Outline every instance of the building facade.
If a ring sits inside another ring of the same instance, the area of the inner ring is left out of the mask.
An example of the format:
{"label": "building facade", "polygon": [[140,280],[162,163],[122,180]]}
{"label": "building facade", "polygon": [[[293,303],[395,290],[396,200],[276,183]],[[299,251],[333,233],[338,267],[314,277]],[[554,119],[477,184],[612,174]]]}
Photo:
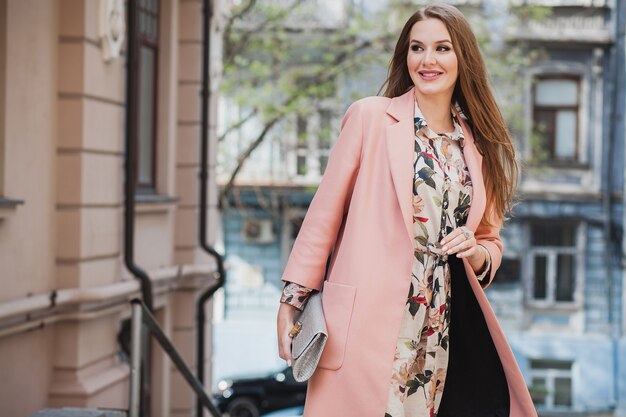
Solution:
{"label": "building facade", "polygon": [[502,269],[488,295],[507,333],[541,415],[625,415],[624,404],[626,397],[623,385],[625,351],[623,333],[623,250],[624,132],[618,128],[624,116],[623,90],[624,54],[623,26],[624,2],[536,1],[530,3],[551,8],[546,18],[522,20],[509,34],[509,41],[525,41],[528,49],[542,50],[542,56],[531,65],[524,81],[522,134],[517,137],[523,172],[519,188],[520,200],[503,231],[506,251]]}
{"label": "building facade", "polygon": [[[0,285],[0,416],[27,416],[43,408],[128,408],[129,365],[120,345],[122,323],[130,317],[129,299],[140,296],[138,281],[124,267],[124,198],[125,128],[129,112],[126,100],[127,2],[120,0],[0,0]],[[202,250],[198,242],[198,182],[201,117],[200,105],[203,21],[201,0],[139,0],[137,33],[138,67],[137,133],[138,137],[135,222],[134,261],[146,271],[153,285],[155,316],[189,365],[194,367],[195,303],[197,295],[215,282],[216,260]],[[193,416],[194,396],[158,345],[152,345],[152,416]],[[209,179],[208,244],[213,245],[220,220],[216,203],[214,116],[211,110]],[[218,41],[219,23],[215,20],[211,32]],[[206,357],[211,358],[209,342]]]}
{"label": "building facade", "polygon": [[[520,75],[524,90],[514,99],[520,103],[521,123],[513,130],[523,173],[518,184],[519,200],[501,233],[505,244],[504,262],[487,294],[509,340],[541,416],[626,416],[626,341],[624,337],[626,304],[623,225],[626,214],[624,209],[625,75],[625,2],[602,0],[519,0],[511,3],[511,7],[530,6],[531,13],[520,13],[515,25],[500,28],[504,45],[520,45],[538,56]],[[342,113],[354,96],[345,91],[374,95],[385,74],[384,68],[372,71],[361,79],[341,79],[337,91],[340,104],[321,111],[302,123],[296,117],[286,122],[279,134],[253,156],[246,171],[242,171],[223,217],[226,255],[245,265],[240,284],[233,280],[226,291],[225,315],[238,319],[265,312],[268,317],[274,313],[282,269],[320,177],[331,141],[320,134],[328,124],[336,134]],[[451,1],[469,15],[484,12],[513,13],[497,1]],[[367,8],[367,1],[345,2]],[[485,24],[497,29],[499,18]],[[246,137],[245,129],[235,133]]]}

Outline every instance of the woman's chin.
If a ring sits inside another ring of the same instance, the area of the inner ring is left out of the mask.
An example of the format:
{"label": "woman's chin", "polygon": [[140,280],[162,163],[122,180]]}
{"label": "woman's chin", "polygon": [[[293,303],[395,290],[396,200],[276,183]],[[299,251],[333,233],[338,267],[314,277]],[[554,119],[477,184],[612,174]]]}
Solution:
{"label": "woman's chin", "polygon": [[415,85],[418,94],[430,98],[440,96],[452,96],[453,90],[448,88],[442,88],[441,86],[433,85],[424,85],[419,83]]}

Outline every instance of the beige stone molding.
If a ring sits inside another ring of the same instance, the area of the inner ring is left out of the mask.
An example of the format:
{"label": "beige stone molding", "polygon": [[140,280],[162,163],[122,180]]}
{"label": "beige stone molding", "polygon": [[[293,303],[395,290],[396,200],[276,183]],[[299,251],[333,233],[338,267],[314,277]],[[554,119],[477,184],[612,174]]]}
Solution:
{"label": "beige stone molding", "polygon": [[8,217],[16,212],[16,208],[25,202],[21,200],[10,199],[0,196],[0,220]]}
{"label": "beige stone molding", "polygon": [[68,401],[86,401],[91,397],[105,390],[120,384],[124,387],[130,371],[128,366],[123,364],[117,364],[102,372],[98,372],[91,375],[82,376],[69,381],[52,381],[49,393],[51,397],[50,401],[54,406],[63,407],[67,405]]}
{"label": "beige stone molding", "polygon": [[100,0],[99,5],[99,33],[104,62],[108,62],[119,57],[124,40],[125,28],[125,13],[123,0]]}
{"label": "beige stone molding", "polygon": [[[116,283],[92,288],[76,288],[55,290],[48,293],[38,294],[23,298],[0,303],[0,337],[21,332],[60,321],[89,319],[101,315],[111,314],[112,310],[121,310],[127,308],[128,301],[140,294],[139,283],[131,278]],[[180,265],[148,271],[154,285],[154,291],[156,296],[172,291],[200,290],[216,279],[215,265],[207,264],[205,265]]]}

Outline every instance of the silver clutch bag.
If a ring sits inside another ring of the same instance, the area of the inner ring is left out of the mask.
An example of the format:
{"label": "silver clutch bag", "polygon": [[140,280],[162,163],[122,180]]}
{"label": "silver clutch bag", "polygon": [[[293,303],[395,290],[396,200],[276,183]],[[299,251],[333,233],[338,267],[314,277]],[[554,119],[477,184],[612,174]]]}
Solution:
{"label": "silver clutch bag", "polygon": [[297,320],[301,325],[301,330],[292,338],[292,367],[294,379],[299,382],[303,382],[309,379],[314,372],[318,364],[328,337],[322,304],[322,297],[321,292],[315,292],[309,298],[302,312],[299,316]]}

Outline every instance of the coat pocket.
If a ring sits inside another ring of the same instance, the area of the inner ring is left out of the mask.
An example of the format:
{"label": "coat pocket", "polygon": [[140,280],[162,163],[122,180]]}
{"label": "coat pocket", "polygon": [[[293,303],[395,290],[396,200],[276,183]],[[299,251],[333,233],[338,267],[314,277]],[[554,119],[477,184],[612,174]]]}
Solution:
{"label": "coat pocket", "polygon": [[318,366],[325,369],[334,370],[338,369],[342,366],[344,359],[347,337],[355,300],[356,287],[327,281],[324,284],[322,295],[322,302],[328,333],[328,339],[324,349]]}

